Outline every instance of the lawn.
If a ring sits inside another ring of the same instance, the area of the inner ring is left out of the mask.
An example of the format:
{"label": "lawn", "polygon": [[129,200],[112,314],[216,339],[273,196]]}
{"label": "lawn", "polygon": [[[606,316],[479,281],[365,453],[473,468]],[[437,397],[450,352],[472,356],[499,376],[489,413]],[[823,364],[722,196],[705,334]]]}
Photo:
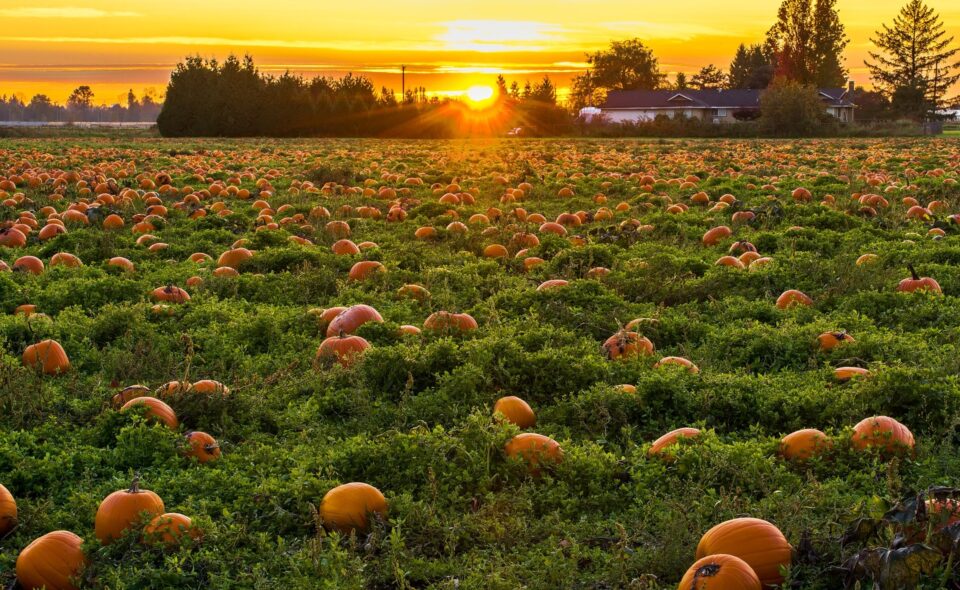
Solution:
{"label": "lawn", "polygon": [[[461,142],[351,140],[182,140],[89,138],[0,139],[0,199],[3,203],[0,257],[12,271],[0,273],[0,481],[17,501],[18,525],[0,536],[0,587],[13,585],[18,554],[34,539],[59,529],[81,536],[87,564],[76,583],[90,588],[676,588],[710,527],[741,516],[774,524],[796,551],[772,572],[791,588],[825,589],[904,574],[909,587],[935,588],[957,583],[955,548],[953,489],[917,497],[921,491],[960,482],[960,228],[960,146],[938,139],[743,141],[536,140]],[[100,503],[135,479],[162,498],[164,511],[187,515],[194,533],[159,542],[140,519]],[[387,510],[342,525],[322,499],[348,481],[370,484],[384,495]],[[50,338],[61,345],[70,362],[45,374],[27,347]],[[562,452],[508,456],[522,432],[549,436]],[[505,396],[521,397],[535,414],[535,424],[515,423],[492,407]],[[867,437],[853,426],[873,416],[889,416],[910,430]],[[807,427],[824,433],[805,460],[780,439]],[[681,426],[700,430],[657,453],[653,441]],[[326,310],[362,304],[376,308],[364,324]],[[205,432],[217,441],[196,451],[189,432]],[[98,539],[107,520],[123,532],[104,545]],[[936,282],[909,284],[910,267]],[[139,396],[156,397],[170,407],[149,409]],[[909,549],[885,553],[899,532]],[[750,539],[708,553],[738,552]],[[810,297],[788,306],[788,289]],[[881,575],[878,556],[893,568]]]}

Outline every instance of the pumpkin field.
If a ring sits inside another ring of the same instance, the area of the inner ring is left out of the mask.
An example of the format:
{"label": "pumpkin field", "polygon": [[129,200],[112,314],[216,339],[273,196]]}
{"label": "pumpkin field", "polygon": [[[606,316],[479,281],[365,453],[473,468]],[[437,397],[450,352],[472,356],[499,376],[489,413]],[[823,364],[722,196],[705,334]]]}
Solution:
{"label": "pumpkin field", "polygon": [[776,141],[496,140],[460,141],[326,140],[177,140],[89,137],[0,140],[0,588],[31,588],[701,589],[960,588],[960,142],[953,138]]}

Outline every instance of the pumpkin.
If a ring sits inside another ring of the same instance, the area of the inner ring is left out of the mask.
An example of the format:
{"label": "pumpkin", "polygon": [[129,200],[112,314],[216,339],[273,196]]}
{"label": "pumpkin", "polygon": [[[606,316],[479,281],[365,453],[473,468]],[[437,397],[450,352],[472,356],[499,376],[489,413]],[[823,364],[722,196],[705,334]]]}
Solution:
{"label": "pumpkin", "polygon": [[327,337],[321,344],[317,350],[316,355],[316,361],[323,363],[327,363],[334,360],[344,367],[350,367],[370,346],[369,342],[361,337],[353,335],[346,335],[341,333],[340,335]]}
{"label": "pumpkin", "polygon": [[695,374],[699,374],[699,368],[693,363],[690,360],[683,357],[669,356],[663,358],[654,365],[654,368],[658,368],[670,366],[678,366],[686,368],[689,373]]}
{"label": "pumpkin", "polygon": [[42,274],[44,271],[44,263],[38,258],[34,256],[24,256],[19,258],[14,262],[13,271],[18,272],[25,272],[36,275]]}
{"label": "pumpkin", "polygon": [[826,332],[819,335],[817,339],[821,351],[829,351],[842,344],[855,342],[855,339],[844,331],[840,331],[836,332]]}
{"label": "pumpkin", "polygon": [[521,429],[532,428],[536,423],[536,416],[533,410],[525,401],[518,397],[514,396],[507,396],[499,399],[495,404],[493,410],[495,416],[501,416],[506,421],[515,425]]}
{"label": "pumpkin", "polygon": [[911,277],[901,280],[896,290],[899,292],[908,292],[927,291],[935,293],[941,293],[942,291],[937,281],[929,277],[920,277],[915,270],[912,265],[908,265],[908,268],[911,273]]}
{"label": "pumpkin", "polygon": [[432,332],[441,333],[451,333],[471,331],[477,329],[478,325],[475,319],[467,313],[452,313],[444,311],[439,311],[428,316],[424,323],[424,329]]}
{"label": "pumpkin", "polygon": [[839,367],[834,370],[834,375],[837,380],[841,382],[845,382],[855,377],[866,377],[870,376],[870,371],[867,369],[859,367]]}
{"label": "pumpkin", "polygon": [[121,411],[125,411],[142,405],[148,407],[144,415],[149,419],[159,421],[171,429],[176,429],[179,423],[175,413],[171,407],[161,400],[154,397],[146,396],[134,398],[128,401],[121,407]]}
{"label": "pumpkin", "polygon": [[99,505],[95,518],[95,535],[102,544],[108,544],[123,535],[126,530],[143,521],[145,513],[151,517],[161,514],[165,511],[162,499],[152,491],[140,489],[138,476],[131,483],[129,488],[111,493]]}
{"label": "pumpkin", "polygon": [[370,322],[383,323],[383,318],[376,309],[368,305],[362,304],[352,306],[344,310],[333,318],[326,330],[326,336],[330,337],[341,334],[352,334],[364,324]]}
{"label": "pumpkin", "polygon": [[779,309],[787,309],[794,306],[809,306],[813,304],[813,300],[808,296],[800,291],[796,290],[787,290],[779,296],[776,302],[776,307]]}
{"label": "pumpkin", "polygon": [[399,331],[401,336],[419,336],[422,334],[422,330],[418,327],[407,324],[399,326]]}
{"label": "pumpkin", "polygon": [[515,436],[505,445],[504,450],[508,458],[520,458],[525,462],[531,475],[536,476],[540,475],[540,467],[544,465],[561,463],[563,459],[563,452],[559,444],[550,437],[534,433],[523,433]]}
{"label": "pumpkin", "polygon": [[32,304],[23,304],[16,307],[13,315],[24,315],[26,318],[36,313],[36,305]]}
{"label": "pumpkin", "polygon": [[151,296],[154,300],[159,301],[173,303],[182,303],[190,300],[190,296],[184,289],[172,285],[168,285],[163,287],[158,287],[151,292]]}
{"label": "pumpkin", "polygon": [[340,485],[328,491],[322,500],[319,511],[325,528],[347,534],[353,531],[365,531],[369,528],[370,515],[375,514],[385,518],[387,514],[387,502],[382,493],[376,488],[368,484],[359,481]]}
{"label": "pumpkin", "polygon": [[552,279],[543,282],[537,287],[537,291],[542,291],[569,285],[568,281],[561,279]]}
{"label": "pumpkin", "polygon": [[205,395],[224,396],[229,395],[230,391],[223,383],[213,380],[205,379],[192,383],[189,387],[188,392]]}
{"label": "pumpkin", "polygon": [[502,245],[498,244],[491,244],[484,248],[483,253],[484,257],[491,258],[503,258],[508,256],[508,252],[506,248]]}
{"label": "pumpkin", "polygon": [[654,441],[648,452],[648,456],[652,457],[659,456],[666,458],[670,458],[670,454],[663,452],[669,447],[678,443],[681,438],[693,438],[698,437],[701,433],[700,429],[689,427],[685,427],[674,430],[663,435]]}
{"label": "pumpkin", "polygon": [[707,556],[697,560],[685,573],[678,586],[678,590],[761,590],[761,582],[751,566],[737,556],[724,554],[716,554]]}
{"label": "pumpkin", "polygon": [[200,536],[199,531],[193,527],[191,518],[179,513],[164,513],[154,517],[144,528],[143,533],[144,542],[148,544],[160,544],[169,546],[176,545],[185,534],[196,539]]}
{"label": "pumpkin", "polygon": [[602,353],[610,360],[623,360],[636,357],[643,355],[652,355],[654,352],[654,346],[650,340],[633,331],[620,330],[605,341],[602,346]]}
{"label": "pumpkin", "polygon": [[170,397],[185,394],[191,387],[191,383],[187,381],[170,381],[159,386],[156,391],[156,397],[163,399]]}
{"label": "pumpkin", "polygon": [[70,531],[58,530],[46,534],[36,539],[20,552],[15,565],[17,579],[20,586],[26,590],[38,590],[42,588],[49,590],[73,590],[78,587],[72,581],[86,565],[86,559],[82,550],[83,539]]}
{"label": "pumpkin", "polygon": [[134,264],[128,259],[124,257],[114,257],[109,259],[108,265],[117,267],[127,272],[133,272],[135,269]]}
{"label": "pumpkin", "polygon": [[857,266],[861,266],[871,264],[876,262],[879,258],[876,254],[868,253],[869,254],[864,254],[859,257],[858,258],[855,263]]}
{"label": "pumpkin", "polygon": [[228,250],[222,254],[217,261],[217,266],[224,267],[238,268],[239,265],[252,258],[254,254],[250,250],[241,247]]}
{"label": "pumpkin", "polygon": [[819,455],[825,450],[829,449],[831,445],[830,441],[824,433],[816,429],[801,429],[785,436],[781,439],[780,446],[780,453],[786,460],[804,461]]}
{"label": "pumpkin", "polygon": [[26,246],[26,235],[18,229],[10,227],[0,229],[0,246],[3,246],[15,248]]}
{"label": "pumpkin", "polygon": [[376,273],[385,273],[386,269],[380,262],[374,261],[360,261],[353,265],[350,270],[347,278],[352,281],[360,281],[365,280],[371,277]]}
{"label": "pumpkin", "polygon": [[779,584],[784,580],[779,568],[790,565],[792,557],[792,547],[777,527],[765,520],[754,518],[737,518],[716,525],[704,534],[697,547],[696,556],[698,560],[708,556],[723,554],[732,555],[741,559],[752,568],[763,586],[771,586]]}
{"label": "pumpkin", "polygon": [[419,301],[424,301],[430,298],[431,294],[427,289],[420,285],[414,284],[406,284],[397,290],[398,295],[402,297],[409,297]]}
{"label": "pumpkin", "polygon": [[718,226],[707,231],[702,238],[702,243],[706,246],[713,246],[717,244],[722,240],[732,235],[732,230],[726,226]]}
{"label": "pumpkin", "polygon": [[48,339],[29,346],[25,349],[22,358],[23,364],[28,367],[36,367],[41,369],[44,374],[51,375],[66,372],[70,367],[70,362],[63,347],[56,341]]}
{"label": "pumpkin", "polygon": [[113,406],[118,409],[131,400],[139,397],[150,396],[151,392],[149,388],[143,385],[136,384],[126,387],[112,397]]}
{"label": "pumpkin", "polygon": [[5,486],[0,483],[0,538],[4,537],[8,533],[16,527],[18,520],[18,511],[16,502],[13,496]]}
{"label": "pumpkin", "polygon": [[885,416],[875,416],[863,420],[855,425],[852,437],[852,443],[855,448],[862,451],[871,448],[876,448],[885,453],[894,454],[901,454],[913,451],[915,441],[912,432],[904,425],[892,418]]}
{"label": "pumpkin", "polygon": [[[325,332],[326,329],[333,320],[341,313],[348,308],[341,306],[336,306],[323,310],[316,310],[319,311],[319,321],[320,329]],[[315,313],[315,309],[310,312]]]}
{"label": "pumpkin", "polygon": [[360,248],[352,241],[348,239],[341,239],[334,243],[331,247],[332,252],[337,255],[355,255],[360,253]]}
{"label": "pumpkin", "polygon": [[183,454],[188,457],[196,457],[199,463],[203,464],[218,459],[221,455],[221,450],[219,445],[216,440],[210,435],[204,432],[196,431],[192,431],[185,435],[186,439],[189,444],[189,448]]}

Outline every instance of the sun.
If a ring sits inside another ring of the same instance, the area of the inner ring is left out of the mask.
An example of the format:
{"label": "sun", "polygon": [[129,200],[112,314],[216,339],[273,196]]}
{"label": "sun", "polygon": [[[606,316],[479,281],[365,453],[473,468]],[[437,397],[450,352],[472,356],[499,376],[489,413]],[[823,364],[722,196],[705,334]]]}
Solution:
{"label": "sun", "polygon": [[494,94],[494,90],[490,86],[482,85],[477,85],[469,88],[465,94],[469,104],[475,108],[479,108],[487,106],[492,101]]}

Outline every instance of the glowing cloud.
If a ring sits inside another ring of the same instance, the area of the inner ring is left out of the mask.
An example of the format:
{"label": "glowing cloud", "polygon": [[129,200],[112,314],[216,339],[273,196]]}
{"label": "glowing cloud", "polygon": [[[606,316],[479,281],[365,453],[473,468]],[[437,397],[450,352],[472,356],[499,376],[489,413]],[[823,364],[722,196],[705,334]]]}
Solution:
{"label": "glowing cloud", "polygon": [[111,11],[80,7],[20,7],[0,9],[0,17],[11,18],[57,18],[90,19],[120,17],[139,17],[141,13],[125,11]]}

